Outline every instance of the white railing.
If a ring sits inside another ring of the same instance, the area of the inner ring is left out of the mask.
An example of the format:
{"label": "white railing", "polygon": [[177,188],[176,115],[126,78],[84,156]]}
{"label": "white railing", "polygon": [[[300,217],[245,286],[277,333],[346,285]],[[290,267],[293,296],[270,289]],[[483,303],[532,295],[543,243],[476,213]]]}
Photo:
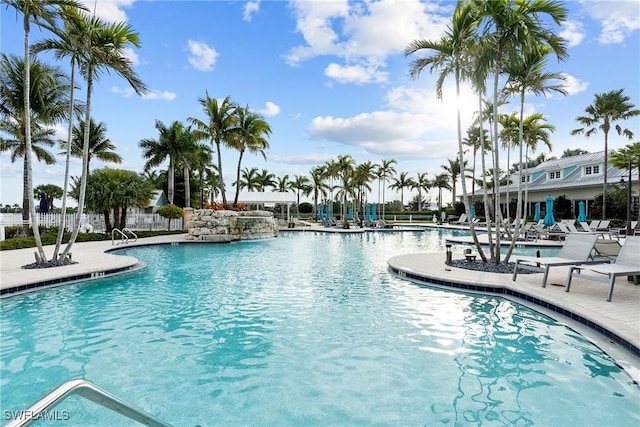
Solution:
{"label": "white railing", "polygon": [[[156,213],[152,214],[138,213],[133,214],[131,213],[127,215],[127,221],[126,228],[136,231],[144,231],[167,230],[169,221]],[[81,225],[81,231],[106,232],[106,226],[103,214],[83,214]],[[54,227],[60,225],[61,214],[57,213],[38,213],[38,224],[47,227]],[[2,213],[0,216],[0,226],[21,226],[23,222],[21,213]],[[172,230],[180,230],[184,227],[182,219],[171,219],[169,229]],[[71,230],[76,219],[75,214],[67,214],[65,220],[67,230]],[[111,218],[112,223],[113,225],[113,218]]]}

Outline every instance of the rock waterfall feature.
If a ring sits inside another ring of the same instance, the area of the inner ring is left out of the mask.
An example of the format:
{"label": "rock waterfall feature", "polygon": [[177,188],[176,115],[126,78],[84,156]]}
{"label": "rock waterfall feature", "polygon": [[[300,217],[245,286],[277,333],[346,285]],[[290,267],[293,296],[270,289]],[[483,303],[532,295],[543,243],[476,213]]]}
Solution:
{"label": "rock waterfall feature", "polygon": [[213,242],[230,242],[242,240],[250,240],[276,237],[278,234],[278,226],[276,221],[271,212],[261,211],[240,211],[240,212],[224,210],[195,209],[187,223],[187,227],[188,233],[187,240],[197,240]]}

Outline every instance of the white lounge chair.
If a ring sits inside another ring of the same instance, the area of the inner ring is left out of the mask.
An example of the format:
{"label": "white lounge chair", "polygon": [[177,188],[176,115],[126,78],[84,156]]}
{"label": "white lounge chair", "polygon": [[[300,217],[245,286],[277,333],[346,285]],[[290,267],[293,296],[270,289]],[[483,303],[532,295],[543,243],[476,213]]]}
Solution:
{"label": "white lounge chair", "polygon": [[[609,284],[609,288],[606,300],[611,301],[616,278],[619,276],[633,276],[635,285],[639,282],[638,277],[640,274],[640,236],[627,236],[621,248],[615,263],[611,264],[601,264],[585,266],[580,265],[572,266],[569,270],[566,288],[566,292],[569,292],[573,277],[603,282]],[[582,274],[582,270],[587,270],[606,275],[606,277]]]}
{"label": "white lounge chair", "polygon": [[571,233],[566,236],[564,244],[557,257],[532,257],[520,256],[516,257],[512,280],[516,281],[517,276],[520,269],[544,273],[542,283],[542,287],[546,287],[549,270],[553,266],[570,266],[588,263],[599,263],[603,261],[593,261],[593,252],[598,237],[596,234],[580,233]]}
{"label": "white lounge chair", "polygon": [[451,221],[451,224],[458,225],[463,225],[467,223],[467,214],[465,213],[463,213],[458,220],[454,221]]}

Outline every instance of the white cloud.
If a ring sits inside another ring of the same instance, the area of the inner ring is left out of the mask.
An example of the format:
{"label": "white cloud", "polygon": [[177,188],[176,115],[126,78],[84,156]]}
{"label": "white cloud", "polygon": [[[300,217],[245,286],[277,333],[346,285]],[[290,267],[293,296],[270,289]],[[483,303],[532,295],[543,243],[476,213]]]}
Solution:
{"label": "white cloud", "polygon": [[339,83],[354,83],[358,84],[369,83],[379,83],[386,82],[389,74],[390,73],[378,71],[376,67],[369,66],[367,67],[359,65],[343,66],[332,62],[325,70],[325,75]]}
{"label": "white cloud", "polygon": [[[176,94],[172,92],[167,91],[163,91],[151,90],[147,94],[141,95],[141,98],[147,100],[158,100],[171,101],[176,98]],[[130,87],[123,88],[115,86],[111,88],[111,92],[122,96],[128,98],[135,95],[135,91]]]}
{"label": "white cloud", "polygon": [[565,78],[564,86],[566,91],[567,91],[567,95],[573,95],[585,91],[588,87],[589,83],[578,80],[576,77],[566,74],[562,74]]}
{"label": "white cloud", "polygon": [[81,0],[81,2],[88,10],[90,15],[96,14],[96,16],[109,22],[123,21],[127,21],[127,16],[123,8],[131,7],[136,0],[111,0],[107,1],[103,0],[98,1],[94,0]]}
{"label": "white cloud", "polygon": [[583,2],[583,4],[592,18],[600,21],[602,28],[599,38],[600,44],[613,44],[622,43],[635,31],[640,30],[640,2],[636,1],[600,2]]}
{"label": "white cloud", "polygon": [[270,101],[269,101],[265,103],[265,107],[257,112],[267,117],[275,116],[276,115],[280,113],[280,107],[276,104]]}
{"label": "white cloud", "polygon": [[258,12],[259,10],[260,4],[260,0],[256,0],[258,1],[250,1],[246,3],[243,12],[243,20],[250,22],[252,18],[252,15]]}
{"label": "white cloud", "polygon": [[156,100],[171,101],[175,99],[177,95],[173,92],[165,91],[159,91],[153,90],[144,95],[142,95],[142,98],[146,100]]}
{"label": "white cloud", "polygon": [[324,163],[336,158],[338,155],[328,154],[310,153],[312,154],[297,155],[295,156],[269,155],[269,160],[270,162],[290,164],[298,165],[303,164],[316,165]]}
{"label": "white cloud", "polygon": [[123,49],[123,53],[126,58],[130,60],[132,65],[135,66],[139,65],[140,63],[139,57],[137,53],[131,48],[127,47]]}
{"label": "white cloud", "polygon": [[344,59],[344,63],[333,62],[325,70],[325,75],[341,83],[378,83],[387,81],[388,74],[379,70],[386,65],[387,56],[401,53],[406,46],[415,39],[424,38],[430,39],[439,37],[443,32],[449,19],[451,6],[446,3],[442,6],[422,2],[418,0],[382,0],[363,2],[334,1],[330,2],[310,1],[301,0],[292,2],[297,20],[297,30],[304,37],[306,44],[293,47],[285,58],[290,65],[298,65],[302,62],[317,56],[330,55]]}
{"label": "white cloud", "polygon": [[577,46],[581,43],[585,36],[582,23],[575,21],[566,21],[563,26],[563,30],[558,34],[567,41],[569,47]]}
{"label": "white cloud", "polygon": [[192,40],[188,41],[190,56],[189,54],[188,62],[195,68],[200,71],[212,71],[216,59],[218,55],[215,49],[211,48],[205,43]]}

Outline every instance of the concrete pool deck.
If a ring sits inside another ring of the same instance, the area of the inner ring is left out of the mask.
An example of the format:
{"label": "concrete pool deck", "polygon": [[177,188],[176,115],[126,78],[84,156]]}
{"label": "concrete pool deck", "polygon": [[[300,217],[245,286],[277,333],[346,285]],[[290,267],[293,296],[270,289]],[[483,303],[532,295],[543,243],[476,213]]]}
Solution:
{"label": "concrete pool deck", "polygon": [[[436,285],[463,291],[473,291],[499,295],[535,308],[567,324],[578,322],[599,333],[602,339],[638,357],[640,352],[640,286],[635,285],[624,277],[617,280],[611,303],[606,301],[607,284],[574,279],[570,294],[564,291],[568,267],[555,267],[550,270],[547,288],[541,288],[542,274],[519,274],[516,282],[512,282],[510,274],[487,273],[452,267],[445,264],[445,253],[425,253],[395,256],[388,260],[391,273],[413,282]],[[197,241],[187,241],[184,234],[139,239],[126,245],[113,245],[111,241],[76,243],[72,249],[72,258],[78,264],[44,269],[22,269],[21,266],[33,262],[35,248],[24,249],[0,252],[0,289],[3,298],[42,287],[54,286],[131,271],[145,267],[136,258],[108,253],[109,251],[140,246],[159,244],[202,243]],[[45,246],[45,253],[51,257],[53,246]],[[454,259],[464,259],[463,253],[454,253]],[[637,380],[640,376],[637,372],[631,375]],[[632,363],[637,367],[640,358]]]}

